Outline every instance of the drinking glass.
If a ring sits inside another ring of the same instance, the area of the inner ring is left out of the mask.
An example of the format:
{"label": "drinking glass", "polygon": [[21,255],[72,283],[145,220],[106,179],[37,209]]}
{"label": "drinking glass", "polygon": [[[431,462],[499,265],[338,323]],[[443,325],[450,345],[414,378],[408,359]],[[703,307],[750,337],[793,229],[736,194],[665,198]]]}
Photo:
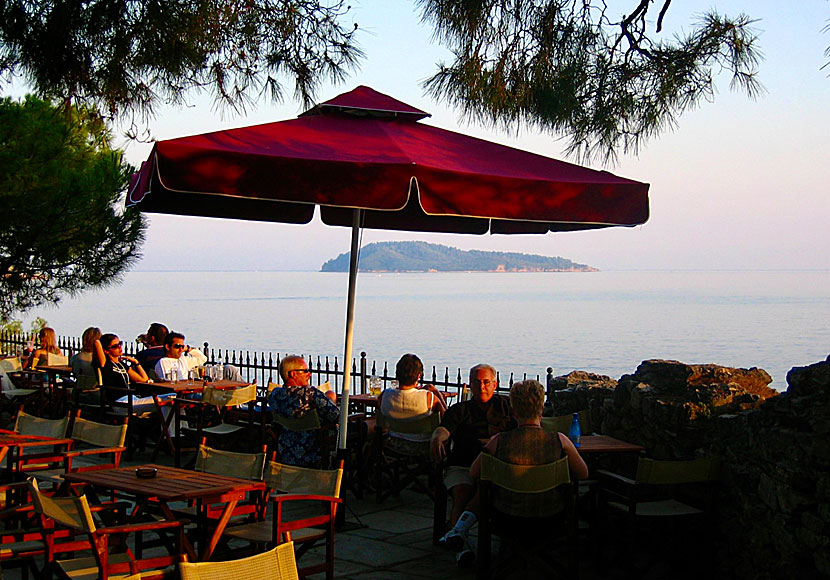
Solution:
{"label": "drinking glass", "polygon": [[169,368],[168,377],[169,382],[174,384],[178,382],[178,368],[174,367]]}
{"label": "drinking glass", "polygon": [[382,378],[375,376],[370,376],[367,380],[369,394],[373,396],[377,396],[381,394],[382,388]]}

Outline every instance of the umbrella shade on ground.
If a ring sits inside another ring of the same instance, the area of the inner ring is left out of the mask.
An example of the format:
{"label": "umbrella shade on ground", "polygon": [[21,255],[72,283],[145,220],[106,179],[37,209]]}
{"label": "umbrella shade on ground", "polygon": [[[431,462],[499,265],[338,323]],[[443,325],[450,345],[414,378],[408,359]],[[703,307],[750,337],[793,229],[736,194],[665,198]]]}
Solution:
{"label": "umbrella shade on ground", "polygon": [[[310,109],[295,119],[160,141],[131,183],[126,203],[147,212],[302,224],[310,222],[318,205],[324,224],[353,227],[344,366],[344,419],[348,399],[358,235],[359,227],[424,232],[467,233],[538,233],[639,225],[648,220],[648,185],[639,182],[420,123],[428,114],[363,85]],[[341,432],[340,447],[345,447],[345,433]]]}

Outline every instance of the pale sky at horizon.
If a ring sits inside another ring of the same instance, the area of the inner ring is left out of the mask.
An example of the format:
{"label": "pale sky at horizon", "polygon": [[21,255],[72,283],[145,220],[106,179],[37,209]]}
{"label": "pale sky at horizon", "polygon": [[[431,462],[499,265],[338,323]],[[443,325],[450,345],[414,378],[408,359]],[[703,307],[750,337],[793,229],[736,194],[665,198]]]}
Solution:
{"label": "pale sky at horizon", "polygon": [[[472,236],[425,234],[365,230],[362,243],[390,240],[422,240],[463,248],[558,255],[605,270],[700,269],[830,269],[827,217],[830,213],[829,111],[830,67],[821,71],[830,34],[821,31],[830,21],[830,1],[806,0],[786,12],[778,2],[720,0],[696,4],[695,13],[712,4],[721,13],[734,16],[743,11],[755,18],[764,57],[759,77],[768,92],[755,102],[729,89],[727,76],[719,77],[716,99],[681,117],[677,128],[647,143],[638,156],[621,157],[616,167],[591,166],[650,184],[651,217],[644,226],[541,236]],[[349,249],[349,229],[326,227],[318,219],[306,226],[171,216],[151,215],[142,259],[136,270],[297,270],[316,270],[327,260]],[[326,85],[317,96],[323,101],[364,84],[433,114],[425,122],[564,160],[563,145],[550,136],[524,131],[517,136],[460,122],[458,113],[424,95],[420,83],[434,72],[436,61],[448,59],[448,52],[431,42],[431,30],[419,22],[414,2],[352,1],[354,19],[360,26],[359,42],[367,55],[360,69],[339,86]],[[243,117],[213,112],[209,98],[192,98],[190,108],[163,110],[149,125],[154,137],[163,139],[295,117],[303,108],[293,100],[280,105],[262,104]],[[676,30],[689,24],[688,6],[673,2],[664,26]],[[129,161],[137,166],[149,155],[150,144],[128,143],[126,148]]]}

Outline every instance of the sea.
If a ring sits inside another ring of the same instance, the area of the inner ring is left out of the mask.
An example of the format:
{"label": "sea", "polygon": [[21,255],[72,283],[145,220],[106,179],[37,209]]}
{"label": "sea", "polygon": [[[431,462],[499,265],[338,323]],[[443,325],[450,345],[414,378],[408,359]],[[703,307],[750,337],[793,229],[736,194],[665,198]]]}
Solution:
{"label": "sea", "polygon": [[[578,369],[615,378],[634,372],[643,359],[664,359],[766,370],[773,378],[772,388],[787,390],[786,375],[791,368],[824,360],[830,352],[830,271],[607,271],[547,273],[359,273],[357,287],[354,354],[365,351],[379,372],[387,362],[391,373],[400,355],[414,352],[423,360],[429,377],[434,369],[440,378],[447,371],[452,379],[480,361],[494,365],[503,377],[544,377],[549,366],[557,376]],[[203,272],[137,271],[128,273],[120,283],[26,313],[25,326],[36,316],[44,317],[60,336],[78,336],[90,325],[132,341],[154,321],[184,333],[189,344],[262,353],[296,353],[343,361],[348,276],[344,273],[255,271]]]}

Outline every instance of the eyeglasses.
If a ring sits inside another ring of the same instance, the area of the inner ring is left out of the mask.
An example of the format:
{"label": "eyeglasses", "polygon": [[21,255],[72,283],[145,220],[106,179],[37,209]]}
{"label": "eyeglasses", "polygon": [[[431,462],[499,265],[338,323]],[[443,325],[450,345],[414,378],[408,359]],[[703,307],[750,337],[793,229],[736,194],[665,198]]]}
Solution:
{"label": "eyeglasses", "polygon": [[118,343],[114,343],[107,347],[108,351],[109,350],[122,347],[123,343],[124,342],[116,342]]}
{"label": "eyeglasses", "polygon": [[184,349],[186,346],[183,344],[174,344],[170,346],[172,347],[170,348],[177,349]]}
{"label": "eyeglasses", "polygon": [[312,371],[308,369],[295,369],[291,371],[294,372],[298,372],[300,373],[311,374]]}

